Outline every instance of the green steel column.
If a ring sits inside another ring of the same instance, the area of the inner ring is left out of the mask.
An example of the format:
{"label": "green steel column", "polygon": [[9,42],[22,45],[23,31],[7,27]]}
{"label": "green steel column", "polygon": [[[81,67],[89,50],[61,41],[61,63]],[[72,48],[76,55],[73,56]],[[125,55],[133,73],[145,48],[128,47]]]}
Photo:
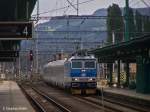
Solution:
{"label": "green steel column", "polygon": [[118,80],[117,84],[118,82],[118,86],[120,86],[120,60],[118,60],[118,69],[117,70]]}
{"label": "green steel column", "polygon": [[137,92],[141,92],[142,91],[141,86],[143,85],[142,82],[141,76],[143,75],[143,57],[141,56],[137,56],[136,59],[137,65],[136,78],[136,90]]}
{"label": "green steel column", "polygon": [[129,70],[129,62],[126,62],[126,83],[128,87],[129,85],[129,79],[130,75]]}
{"label": "green steel column", "polygon": [[110,82],[112,85],[112,76],[113,68],[113,64],[110,64]]}
{"label": "green steel column", "polygon": [[125,33],[124,37],[125,39],[123,40],[128,41],[129,39],[129,0],[126,0],[125,13],[124,17],[125,15]]}
{"label": "green steel column", "polygon": [[150,58],[149,56],[148,63],[148,67],[147,65],[148,69],[147,67],[148,71],[148,93],[150,93],[150,68],[149,70],[150,66]]}
{"label": "green steel column", "polygon": [[145,69],[146,74],[146,78],[147,82],[146,84],[147,88],[146,86],[147,90],[147,93],[150,93],[150,57],[147,57],[146,64],[146,71]]}
{"label": "green steel column", "polygon": [[113,65],[111,62],[109,65],[109,76],[110,84],[109,84],[111,87],[112,83],[112,77]]}
{"label": "green steel column", "polygon": [[137,56],[137,67],[136,82],[136,91],[140,93],[150,93],[150,87],[149,89],[150,79],[149,81],[150,77],[149,79],[150,75],[150,68],[149,70],[150,65],[150,61],[149,57],[145,56]]}

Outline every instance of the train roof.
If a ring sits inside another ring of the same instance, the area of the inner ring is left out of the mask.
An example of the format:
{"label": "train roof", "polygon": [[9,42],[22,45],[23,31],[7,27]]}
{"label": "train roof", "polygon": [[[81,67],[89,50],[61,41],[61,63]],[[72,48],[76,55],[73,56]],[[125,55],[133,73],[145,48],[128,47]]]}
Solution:
{"label": "train roof", "polygon": [[72,56],[72,57],[67,60],[70,61],[73,59],[97,59],[93,56]]}
{"label": "train roof", "polygon": [[72,57],[66,60],[67,59],[62,60],[58,60],[50,62],[45,65],[44,64],[44,68],[51,66],[58,66],[65,65],[63,64],[67,61],[70,61],[71,63],[71,60],[76,59],[82,59],[80,60],[84,59],[82,60],[87,59],[97,59],[95,57],[91,56],[72,56]]}
{"label": "train roof", "polygon": [[44,65],[44,69],[45,67],[54,66],[59,66],[63,65],[66,60],[58,60],[50,62],[48,64]]}

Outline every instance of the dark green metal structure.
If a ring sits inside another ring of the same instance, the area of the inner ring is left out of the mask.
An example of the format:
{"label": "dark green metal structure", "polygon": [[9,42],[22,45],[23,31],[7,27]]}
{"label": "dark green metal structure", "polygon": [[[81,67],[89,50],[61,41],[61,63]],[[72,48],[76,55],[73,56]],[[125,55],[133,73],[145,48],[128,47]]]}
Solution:
{"label": "dark green metal structure", "polygon": [[3,21],[19,21],[17,20],[23,21],[27,21],[29,19],[34,7],[37,0],[0,0],[0,20]]}
{"label": "dark green metal structure", "polygon": [[[29,21],[31,14],[34,8],[35,4],[37,0],[0,0],[0,21]],[[17,43],[19,46],[20,42],[21,41],[14,41],[8,40],[10,41],[0,41],[0,50],[12,50],[13,46],[15,46]]]}
{"label": "dark green metal structure", "polygon": [[109,72],[110,84],[112,83],[112,63],[114,63],[117,59],[118,65],[118,70],[117,68],[118,74],[118,85],[120,85],[120,60],[122,60],[125,64],[126,62],[126,84],[129,85],[129,76],[130,78],[129,69],[129,63],[133,63],[133,62],[137,64],[136,81],[136,91],[142,93],[150,93],[150,35],[148,35],[138,38],[136,38],[132,40],[130,40],[129,35],[129,0],[125,0],[126,5],[125,8],[125,15],[124,13],[125,21],[125,33],[124,37],[125,42],[123,42],[116,44],[93,50],[92,53],[93,53],[98,57],[98,61],[101,63],[107,63],[109,68]]}
{"label": "dark green metal structure", "polygon": [[[129,75],[130,77],[129,70],[129,63],[137,62],[137,66],[136,83],[136,91],[142,93],[150,93],[150,57],[150,35],[147,35],[142,37],[133,39],[129,41],[126,41],[121,43],[108,46],[101,48],[96,49],[90,52],[92,53],[96,54],[95,55],[98,59],[99,63],[106,63],[111,64],[115,62],[117,60],[119,65],[119,61],[122,60],[127,65],[126,70],[127,75],[126,76],[126,81],[128,85],[129,83]],[[119,74],[120,74],[120,70],[118,70],[118,74]],[[120,80],[118,80],[119,85],[120,84]],[[117,68],[120,69],[120,66]],[[112,73],[110,73],[110,75],[112,75]],[[118,75],[118,79],[120,76]],[[112,70],[110,71],[112,72]],[[109,76],[111,77],[113,76]]]}

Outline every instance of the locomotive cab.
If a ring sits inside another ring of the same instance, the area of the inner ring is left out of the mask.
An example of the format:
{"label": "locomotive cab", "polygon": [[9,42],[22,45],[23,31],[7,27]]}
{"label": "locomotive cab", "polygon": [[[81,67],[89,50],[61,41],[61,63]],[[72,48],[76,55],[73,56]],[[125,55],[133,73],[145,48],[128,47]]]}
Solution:
{"label": "locomotive cab", "polygon": [[79,58],[75,58],[71,60],[71,71],[70,76],[71,74],[72,80],[71,85],[72,93],[76,91],[78,92],[76,93],[81,93],[92,94],[96,92],[97,83],[96,82],[97,73],[96,64],[96,60],[95,58],[87,57],[77,57]]}

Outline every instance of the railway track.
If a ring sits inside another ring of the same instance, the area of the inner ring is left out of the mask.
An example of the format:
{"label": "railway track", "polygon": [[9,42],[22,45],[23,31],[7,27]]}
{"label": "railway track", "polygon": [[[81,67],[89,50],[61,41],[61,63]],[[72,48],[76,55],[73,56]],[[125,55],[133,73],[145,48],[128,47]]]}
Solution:
{"label": "railway track", "polygon": [[108,98],[104,97],[103,98],[100,96],[95,96],[85,97],[78,95],[74,98],[83,102],[84,100],[86,103],[90,103],[91,104],[92,102],[92,105],[102,106],[103,108],[101,109],[105,110],[109,109],[114,111],[116,112],[150,112],[149,109],[150,111],[150,108],[147,108],[140,105],[136,105],[132,103],[127,102],[123,100],[113,99]]}
{"label": "railway track", "polygon": [[37,109],[38,107],[38,111],[43,112],[71,112],[71,111],[62,105],[58,102],[57,102],[45,94],[41,92],[34,88],[26,86],[21,86],[22,89],[25,93],[28,98],[29,98],[31,102],[33,102],[36,107]]}
{"label": "railway track", "polygon": [[[150,108],[147,101],[146,104],[144,100],[140,101],[142,100],[136,100],[138,99],[135,100],[131,98],[125,97],[122,96],[122,98],[119,94],[119,96],[115,95],[114,97],[113,93],[111,96],[111,94],[109,95],[105,94],[103,99],[105,100],[103,101],[109,102],[122,106],[132,109],[137,111],[144,112],[150,112]],[[96,99],[97,99],[97,96],[92,97]]]}
{"label": "railway track", "polygon": [[[41,84],[36,84],[32,86],[29,87],[31,88],[26,90],[28,94],[35,94],[35,93],[39,95],[43,98],[48,102],[50,102],[51,103],[46,105],[50,105],[49,109],[45,110],[47,111],[41,111],[44,112],[52,112],[49,110],[53,110],[53,112],[90,112],[149,112],[149,110],[143,108],[137,107],[133,105],[127,104],[120,101],[115,100],[103,97],[102,99],[101,96],[84,96],[67,94],[67,93],[60,89],[57,89],[53,87]],[[45,108],[46,104],[42,103],[45,105],[43,106],[38,106],[40,107]],[[35,96],[30,96],[33,97],[32,99],[34,99],[34,97]],[[39,105],[40,103],[38,102],[37,104]],[[39,99],[38,96],[37,98]],[[42,110],[41,108],[40,110]],[[57,110],[54,110],[55,109]]]}
{"label": "railway track", "polygon": [[[95,96],[83,97],[79,96],[76,98],[79,98],[86,101],[93,103],[97,105],[101,105],[106,108],[113,109],[111,110],[116,110],[118,112],[149,112],[149,109],[134,105],[135,104],[130,105],[132,104],[128,104],[122,101],[119,101],[106,98],[101,98],[100,96]],[[103,99],[103,101],[101,100]]]}
{"label": "railway track", "polygon": [[119,100],[116,101],[111,99],[105,98],[104,99],[105,101],[117,104],[118,105],[126,107],[137,111],[144,112],[150,112],[150,110],[146,108],[142,107],[139,105],[130,104],[123,101],[117,101]]}
{"label": "railway track", "polygon": [[49,97],[62,104],[62,105],[66,105],[64,106],[70,109],[69,110],[72,112],[104,112],[104,111],[105,110],[105,112],[112,112],[116,112],[116,110],[114,110],[106,108],[104,109],[104,108],[103,106],[98,105],[85,101],[81,100],[80,98],[78,99],[74,96],[63,91],[63,90],[52,88],[49,86],[48,87],[44,86],[41,87],[36,85],[35,87],[34,85],[34,88],[41,92],[45,94]]}

